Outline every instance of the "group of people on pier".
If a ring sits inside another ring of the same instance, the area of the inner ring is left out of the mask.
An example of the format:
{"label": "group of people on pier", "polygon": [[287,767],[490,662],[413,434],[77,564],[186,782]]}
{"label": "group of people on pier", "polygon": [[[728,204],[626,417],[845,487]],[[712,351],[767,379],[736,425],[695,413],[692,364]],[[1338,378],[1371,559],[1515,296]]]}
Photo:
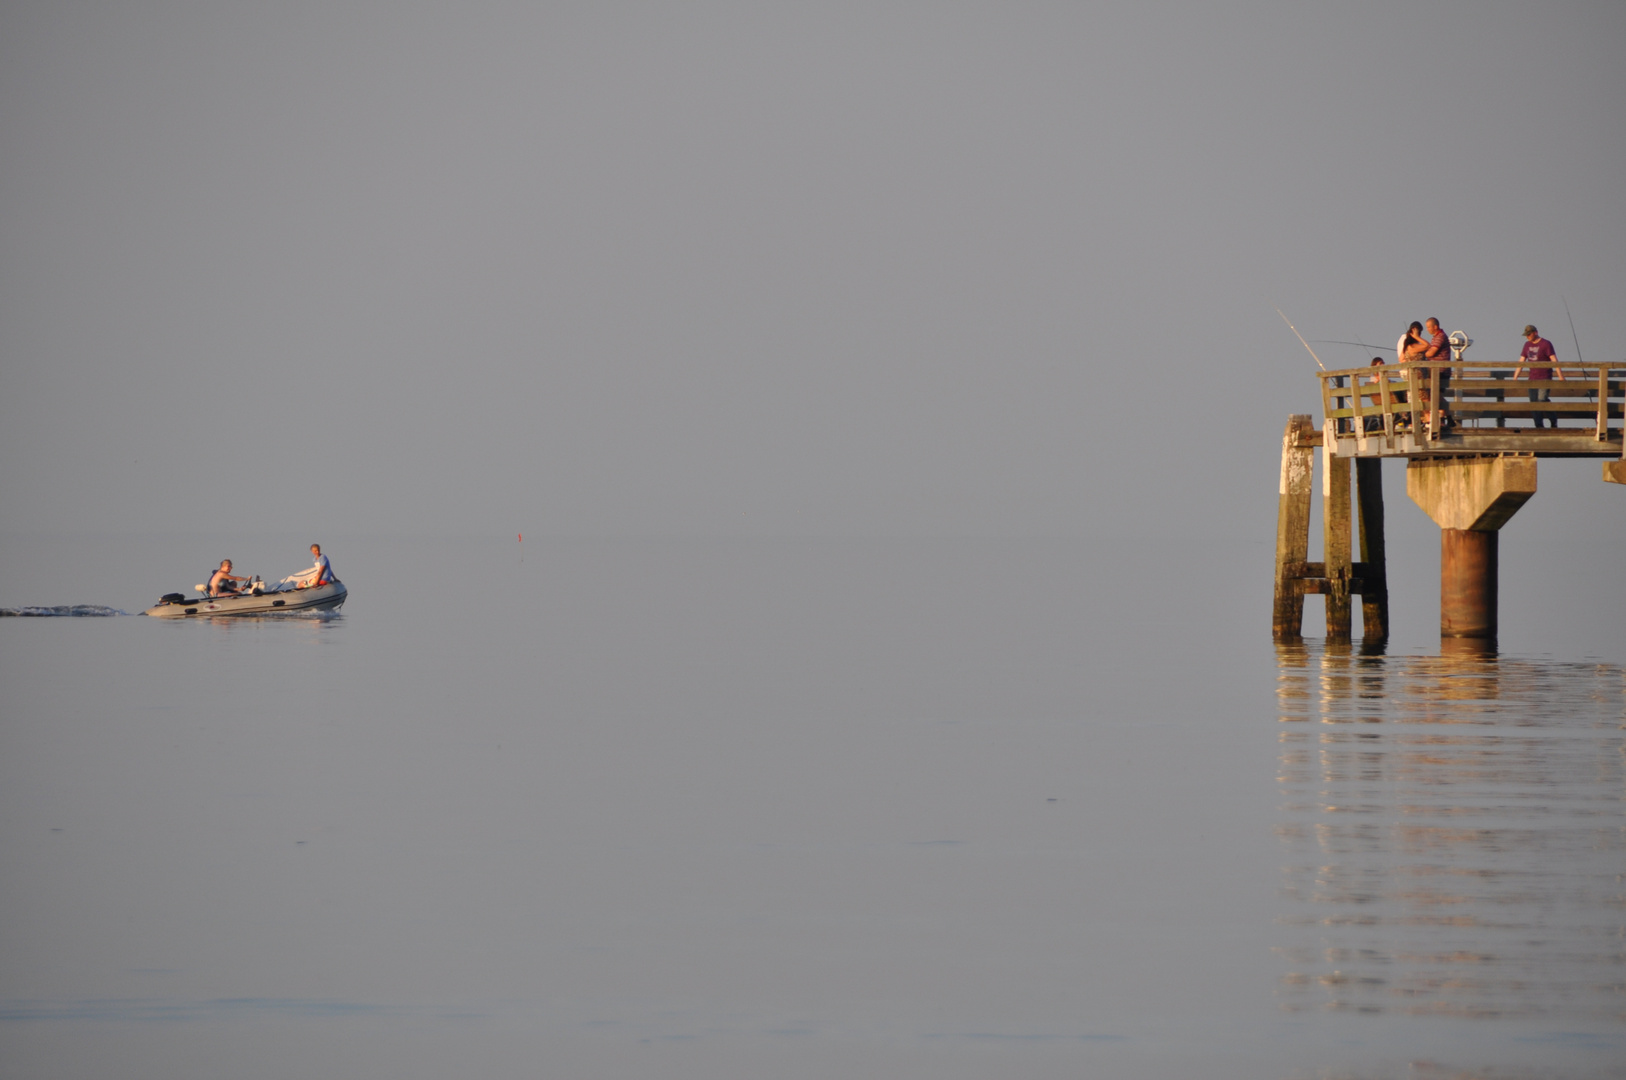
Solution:
{"label": "group of people on pier", "polygon": [[[1421,323],[1413,321],[1397,342],[1396,349],[1400,364],[1422,361],[1448,361],[1452,359],[1451,344],[1438,319],[1432,316]],[[1541,336],[1532,323],[1522,329],[1525,340],[1511,378],[1518,379],[1523,372],[1533,382],[1564,381],[1563,369],[1557,365],[1555,351],[1551,342]],[[1531,387],[1527,393],[1530,403],[1550,402],[1550,387]],[[1533,425],[1540,429],[1545,421],[1555,430],[1558,425],[1557,417],[1533,410]],[[1431,391],[1425,387],[1420,392],[1420,401],[1428,415],[1432,415]],[[1449,388],[1451,369],[1440,369],[1439,380],[1442,397]],[[1366,431],[1381,430],[1383,422],[1374,416],[1366,419]],[[1391,396],[1392,402],[1406,404],[1406,391],[1396,391]],[[1375,355],[1370,362],[1372,367],[1385,366],[1384,358]],[[1442,421],[1442,428],[1450,428],[1455,422],[1447,414]],[[1377,406],[1381,399],[1376,395],[1368,395],[1367,399]],[[1368,381],[1375,384],[1383,377],[1375,374]],[[1497,427],[1504,426],[1504,419],[1497,417]],[[1503,377],[1505,373],[1493,373],[1493,377]]]}

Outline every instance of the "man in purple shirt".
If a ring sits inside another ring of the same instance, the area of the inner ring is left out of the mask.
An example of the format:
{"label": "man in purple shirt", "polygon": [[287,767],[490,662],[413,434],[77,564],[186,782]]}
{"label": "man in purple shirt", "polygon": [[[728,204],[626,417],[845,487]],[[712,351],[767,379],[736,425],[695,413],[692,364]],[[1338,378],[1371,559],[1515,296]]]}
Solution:
{"label": "man in purple shirt", "polygon": [[[1431,317],[1425,321],[1424,332],[1427,342],[1426,347],[1420,358],[1426,360],[1448,361],[1452,359],[1448,339],[1437,318]],[[1450,369],[1441,369],[1440,374],[1440,381],[1442,400],[1446,395],[1449,389],[1451,373]],[[1429,403],[1430,396],[1429,391],[1424,390],[1420,398],[1425,404]],[[1449,427],[1453,423],[1447,415],[1441,427]]]}
{"label": "man in purple shirt", "polygon": [[[1521,351],[1519,366],[1512,375],[1515,380],[1528,365],[1528,378],[1533,381],[1548,381],[1555,377],[1560,381],[1564,380],[1563,371],[1555,365],[1555,353],[1551,342],[1540,337],[1534,325],[1525,325],[1524,332],[1526,342]],[[1533,403],[1550,401],[1550,393],[1547,387],[1528,391],[1529,400]],[[1536,412],[1533,417],[1534,427],[1540,429],[1543,425],[1544,413]],[[1557,429],[1557,416],[1549,417],[1552,428]]]}
{"label": "man in purple shirt", "polygon": [[1431,317],[1425,321],[1424,328],[1425,333],[1428,337],[1428,346],[1424,354],[1423,359],[1447,361],[1451,359],[1448,339],[1437,318]]}

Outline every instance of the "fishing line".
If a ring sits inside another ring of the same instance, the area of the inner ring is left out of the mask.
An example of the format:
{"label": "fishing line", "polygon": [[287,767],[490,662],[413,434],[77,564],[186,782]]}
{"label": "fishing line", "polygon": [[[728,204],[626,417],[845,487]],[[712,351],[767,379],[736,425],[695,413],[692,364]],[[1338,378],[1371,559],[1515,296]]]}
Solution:
{"label": "fishing line", "polygon": [[1349,341],[1326,339],[1315,339],[1316,343],[1327,343],[1342,344],[1356,346],[1369,350],[1373,349],[1392,352],[1396,351],[1396,347],[1376,345],[1357,341]]}

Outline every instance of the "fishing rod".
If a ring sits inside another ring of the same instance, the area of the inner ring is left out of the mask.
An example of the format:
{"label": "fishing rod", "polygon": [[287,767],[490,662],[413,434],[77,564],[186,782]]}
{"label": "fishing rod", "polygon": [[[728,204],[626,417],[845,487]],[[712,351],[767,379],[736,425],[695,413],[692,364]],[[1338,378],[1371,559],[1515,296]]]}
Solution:
{"label": "fishing rod", "polygon": [[1567,306],[1567,301],[1561,295],[1561,301],[1565,309],[1567,318],[1568,319],[1577,353],[1577,360],[1578,364],[1582,364],[1581,378],[1585,379],[1587,377],[1581,355],[1581,352],[1572,317]]}
{"label": "fishing rod", "polygon": [[1325,365],[1320,360],[1308,343],[1296,329],[1279,307],[1275,307],[1278,313],[1296,336],[1310,353],[1322,371],[1326,371]]}

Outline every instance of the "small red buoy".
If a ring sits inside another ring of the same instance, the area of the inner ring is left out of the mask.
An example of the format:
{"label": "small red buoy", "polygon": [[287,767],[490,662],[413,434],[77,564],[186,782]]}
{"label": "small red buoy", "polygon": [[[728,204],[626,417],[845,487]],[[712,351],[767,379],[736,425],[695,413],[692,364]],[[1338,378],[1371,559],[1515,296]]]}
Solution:
{"label": "small red buoy", "polygon": [[519,542],[523,542],[523,536],[521,532],[519,535],[518,533],[518,538]]}

